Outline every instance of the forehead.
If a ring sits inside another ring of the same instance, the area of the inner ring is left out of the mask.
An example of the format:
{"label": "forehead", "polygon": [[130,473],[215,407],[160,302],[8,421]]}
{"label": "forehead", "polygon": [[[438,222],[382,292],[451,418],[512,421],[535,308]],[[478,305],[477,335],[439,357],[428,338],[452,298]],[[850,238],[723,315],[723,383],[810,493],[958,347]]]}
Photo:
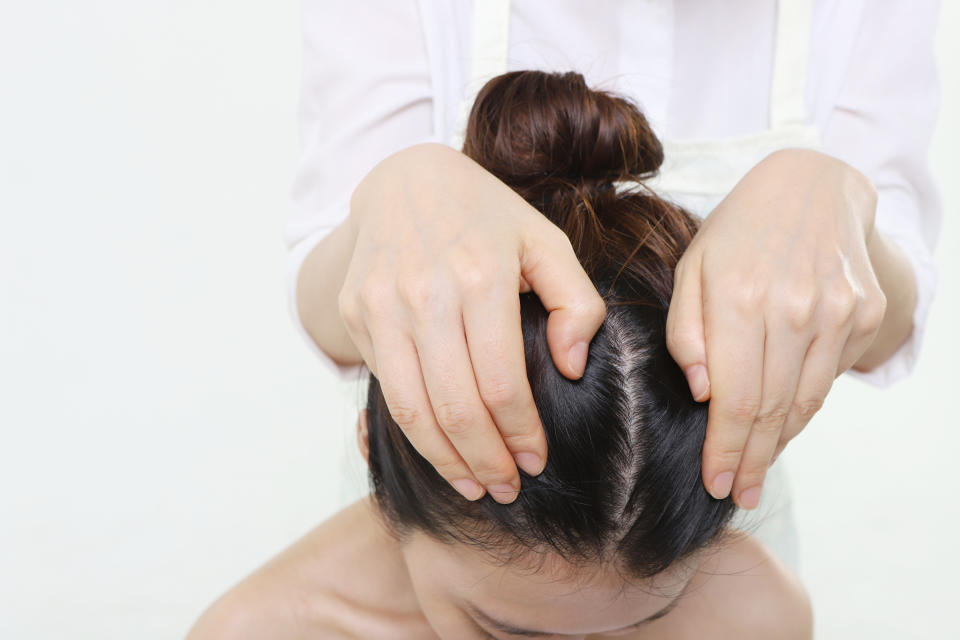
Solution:
{"label": "forehead", "polygon": [[490,615],[526,628],[552,630],[559,633],[594,632],[622,627],[659,612],[682,591],[694,572],[688,562],[643,581],[626,579],[616,567],[598,564],[585,567],[574,567],[554,552],[546,553],[534,559],[527,557],[521,565],[502,566],[485,553],[466,544],[444,544],[418,532],[408,542],[405,551],[411,573],[419,573],[422,580],[430,581],[433,593],[442,593],[459,603],[468,603]]}

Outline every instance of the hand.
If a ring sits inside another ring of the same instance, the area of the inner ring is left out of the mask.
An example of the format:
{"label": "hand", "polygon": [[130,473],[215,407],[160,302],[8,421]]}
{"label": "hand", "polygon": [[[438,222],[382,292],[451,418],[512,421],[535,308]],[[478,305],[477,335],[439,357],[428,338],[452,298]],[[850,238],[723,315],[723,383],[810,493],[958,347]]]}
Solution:
{"label": "hand", "polygon": [[532,475],[540,474],[546,462],[547,443],[527,378],[521,329],[519,292],[535,291],[549,313],[547,336],[552,357],[559,371],[573,380],[583,375],[590,340],[605,318],[605,303],[582,268],[565,234],[520,196],[467,156],[441,144],[422,144],[400,151],[376,166],[356,188],[350,202],[356,237],[355,249],[338,299],[341,315],[353,342],[378,380],[392,416],[417,451],[468,500],[482,497],[485,487],[498,502],[513,502],[521,486],[516,464]]}
{"label": "hand", "polygon": [[667,342],[671,355],[685,371],[695,400],[711,400],[701,468],[706,489],[717,499],[731,494],[741,508],[756,507],[768,466],[821,407],[834,379],[853,365],[870,346],[886,314],[886,300],[868,256],[876,207],[876,191],[864,176],[841,161],[813,151],[787,150],[773,153],[752,169],[706,219],[676,268],[674,292],[667,318]]}

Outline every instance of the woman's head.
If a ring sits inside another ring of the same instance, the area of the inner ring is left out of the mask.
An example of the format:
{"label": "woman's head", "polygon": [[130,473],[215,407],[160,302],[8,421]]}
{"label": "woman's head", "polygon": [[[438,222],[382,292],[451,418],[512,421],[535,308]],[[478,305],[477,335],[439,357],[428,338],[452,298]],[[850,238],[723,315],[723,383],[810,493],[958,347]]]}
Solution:
{"label": "woman's head", "polygon": [[[544,472],[534,478],[521,472],[522,488],[516,501],[502,505],[488,496],[472,503],[461,497],[412,446],[390,416],[375,376],[370,376],[366,416],[371,487],[382,518],[404,547],[414,585],[448,595],[430,598],[453,620],[475,602],[454,603],[455,579],[478,584],[471,571],[501,573],[500,611],[513,622],[532,621],[530,609],[547,610],[535,597],[547,594],[554,610],[552,630],[577,629],[557,619],[567,614],[583,624],[607,619],[607,626],[581,627],[581,631],[608,631],[660,610],[690,578],[689,559],[718,539],[735,508],[730,500],[713,500],[700,481],[700,460],[708,409],[691,398],[686,379],[666,349],[665,328],[675,265],[698,227],[696,219],[639,186],[621,191],[611,185],[651,178],[663,160],[662,148],[639,110],[625,99],[587,88],[580,74],[519,71],[495,77],[480,91],[470,116],[463,152],[511,187],[568,235],[577,257],[607,303],[607,317],[591,342],[583,378],[569,381],[554,367],[546,339],[547,312],[534,293],[521,295],[521,317],[527,372],[550,452]],[[576,584],[590,587],[565,607],[557,590]],[[576,616],[574,602],[585,603],[584,592],[598,599]],[[445,582],[437,572],[450,569],[461,573]],[[487,614],[494,607],[496,591],[486,594]],[[658,595],[642,595],[655,584],[663,588]],[[604,600],[608,616],[597,618]],[[427,571],[427,561],[436,563],[436,571]]]}

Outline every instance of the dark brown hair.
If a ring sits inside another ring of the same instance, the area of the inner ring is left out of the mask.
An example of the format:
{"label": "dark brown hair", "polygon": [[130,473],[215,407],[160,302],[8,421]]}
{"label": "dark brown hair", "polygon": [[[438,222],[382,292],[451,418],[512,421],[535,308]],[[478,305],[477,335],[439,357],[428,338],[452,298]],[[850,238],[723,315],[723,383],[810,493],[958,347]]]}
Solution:
{"label": "dark brown hair", "polygon": [[666,348],[665,327],[676,264],[697,230],[699,220],[646,189],[641,183],[655,174],[663,160],[663,149],[640,110],[624,97],[588,88],[581,74],[516,71],[493,78],[481,89],[471,112],[463,152],[507,184],[567,234],[579,260],[607,303],[607,317],[591,343],[584,377],[572,382],[554,367],[546,341],[547,312],[534,293],[521,294],[521,317],[528,377],[548,440],[549,454],[545,470],[535,478],[521,472],[522,488],[517,501],[503,506],[487,495],[473,503],[461,497],[412,446],[390,416],[376,378],[371,374],[367,400],[370,450],[370,482],[382,517],[400,540],[414,528],[441,540],[471,543],[503,562],[514,562],[530,550],[554,550],[574,565],[611,561],[634,577],[649,577],[719,538],[735,509],[731,499],[715,500],[705,491],[699,474],[708,407],[692,400],[686,380]]}

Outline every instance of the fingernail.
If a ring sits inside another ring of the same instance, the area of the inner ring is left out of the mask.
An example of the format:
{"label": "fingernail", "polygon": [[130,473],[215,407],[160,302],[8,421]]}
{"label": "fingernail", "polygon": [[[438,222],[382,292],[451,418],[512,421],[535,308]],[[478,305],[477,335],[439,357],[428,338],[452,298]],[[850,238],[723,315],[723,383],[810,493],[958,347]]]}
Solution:
{"label": "fingernail", "polygon": [[543,465],[541,459],[537,454],[526,452],[521,452],[513,455],[517,465],[527,473],[532,476],[539,475],[543,469]]}
{"label": "fingernail", "polygon": [[469,500],[473,501],[481,497],[483,493],[483,489],[478,483],[471,479],[463,478],[452,481],[452,484],[456,490]]}
{"label": "fingernail", "polygon": [[487,488],[496,501],[503,503],[508,503],[513,501],[518,494],[518,490],[509,484],[503,484],[490,486]]}
{"label": "fingernail", "polygon": [[702,364],[697,364],[686,369],[685,372],[694,400],[698,402],[704,399],[710,388],[709,381],[706,368]]}
{"label": "fingernail", "polygon": [[588,346],[586,342],[581,341],[573,345],[568,352],[568,366],[578,377],[582,376],[585,370],[586,362],[587,358]]}
{"label": "fingernail", "polygon": [[734,473],[731,471],[727,471],[716,475],[712,484],[712,495],[717,499],[722,499],[727,497],[731,490],[734,479]]}
{"label": "fingernail", "polygon": [[762,490],[762,486],[754,486],[745,490],[740,493],[738,502],[740,507],[746,509],[753,509],[758,505]]}

